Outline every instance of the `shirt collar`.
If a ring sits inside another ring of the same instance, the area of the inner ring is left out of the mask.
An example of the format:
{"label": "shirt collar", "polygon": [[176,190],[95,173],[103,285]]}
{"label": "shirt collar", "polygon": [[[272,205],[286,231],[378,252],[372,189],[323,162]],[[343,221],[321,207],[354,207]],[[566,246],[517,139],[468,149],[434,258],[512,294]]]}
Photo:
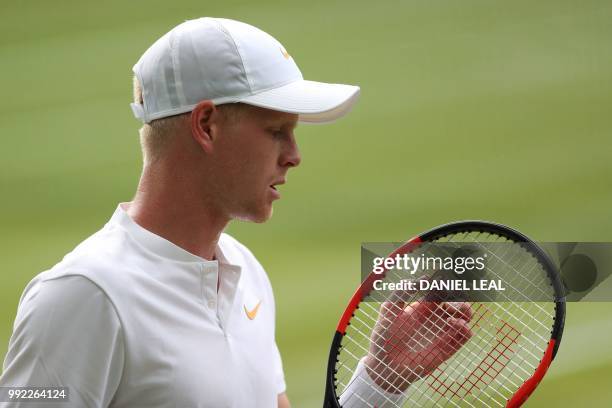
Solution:
{"label": "shirt collar", "polygon": [[143,247],[159,256],[175,261],[182,262],[191,262],[217,265],[222,264],[231,265],[225,256],[219,244],[215,247],[215,256],[216,260],[210,261],[191,253],[168,240],[144,228],[138,224],[127,214],[126,210],[130,203],[120,203],[108,223],[112,225],[117,225],[124,230]]}

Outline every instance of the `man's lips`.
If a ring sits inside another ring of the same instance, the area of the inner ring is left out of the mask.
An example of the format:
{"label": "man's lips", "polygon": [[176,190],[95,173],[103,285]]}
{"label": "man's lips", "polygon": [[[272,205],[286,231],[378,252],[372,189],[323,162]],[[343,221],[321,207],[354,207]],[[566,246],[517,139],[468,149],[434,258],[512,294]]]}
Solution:
{"label": "man's lips", "polygon": [[280,185],[285,184],[286,180],[284,179],[280,179],[271,184],[269,187],[275,198],[276,199],[280,198],[280,194],[277,189],[276,186]]}

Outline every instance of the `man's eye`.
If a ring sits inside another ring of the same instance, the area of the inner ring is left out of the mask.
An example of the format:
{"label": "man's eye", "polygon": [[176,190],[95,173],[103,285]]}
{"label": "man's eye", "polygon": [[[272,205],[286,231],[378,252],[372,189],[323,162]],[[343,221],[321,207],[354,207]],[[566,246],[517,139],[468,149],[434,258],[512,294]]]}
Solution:
{"label": "man's eye", "polygon": [[274,138],[281,139],[285,137],[285,133],[281,130],[273,130],[271,131]]}

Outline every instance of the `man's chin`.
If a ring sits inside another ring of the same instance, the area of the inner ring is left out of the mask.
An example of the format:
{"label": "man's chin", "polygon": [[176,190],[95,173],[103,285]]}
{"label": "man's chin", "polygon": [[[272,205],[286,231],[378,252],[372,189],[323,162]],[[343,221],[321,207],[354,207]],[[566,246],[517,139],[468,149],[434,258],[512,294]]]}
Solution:
{"label": "man's chin", "polygon": [[273,213],[273,209],[274,208],[270,207],[270,210],[258,217],[255,217],[251,219],[252,222],[257,223],[264,223],[270,219],[272,217]]}
{"label": "man's chin", "polygon": [[272,217],[273,213],[273,209],[272,205],[267,206],[269,207],[259,209],[256,211],[250,211],[245,214],[236,217],[234,218],[238,219],[242,221],[246,221],[256,223],[263,223],[267,221]]}

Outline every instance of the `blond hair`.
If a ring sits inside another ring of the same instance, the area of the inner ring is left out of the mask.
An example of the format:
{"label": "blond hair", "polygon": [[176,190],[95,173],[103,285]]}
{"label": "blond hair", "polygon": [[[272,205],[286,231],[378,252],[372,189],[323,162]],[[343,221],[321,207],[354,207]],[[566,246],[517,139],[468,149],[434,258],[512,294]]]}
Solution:
{"label": "blond hair", "polygon": [[[173,134],[177,132],[184,121],[187,113],[154,120],[149,123],[144,123],[139,132],[144,167],[152,164],[162,157],[164,150]],[[141,105],[144,103],[143,98],[142,89],[136,76],[133,77],[133,92],[134,102]]]}
{"label": "blond hair", "polygon": [[[163,154],[164,150],[172,136],[177,133],[184,124],[190,112],[183,114],[157,119],[143,125],[139,131],[144,166],[148,166],[158,160]],[[225,120],[234,122],[238,121],[243,112],[247,110],[250,106],[240,103],[231,103],[222,105],[216,107],[222,113]],[[136,75],[133,78],[133,94],[134,102],[141,105],[144,103],[142,89]]]}

